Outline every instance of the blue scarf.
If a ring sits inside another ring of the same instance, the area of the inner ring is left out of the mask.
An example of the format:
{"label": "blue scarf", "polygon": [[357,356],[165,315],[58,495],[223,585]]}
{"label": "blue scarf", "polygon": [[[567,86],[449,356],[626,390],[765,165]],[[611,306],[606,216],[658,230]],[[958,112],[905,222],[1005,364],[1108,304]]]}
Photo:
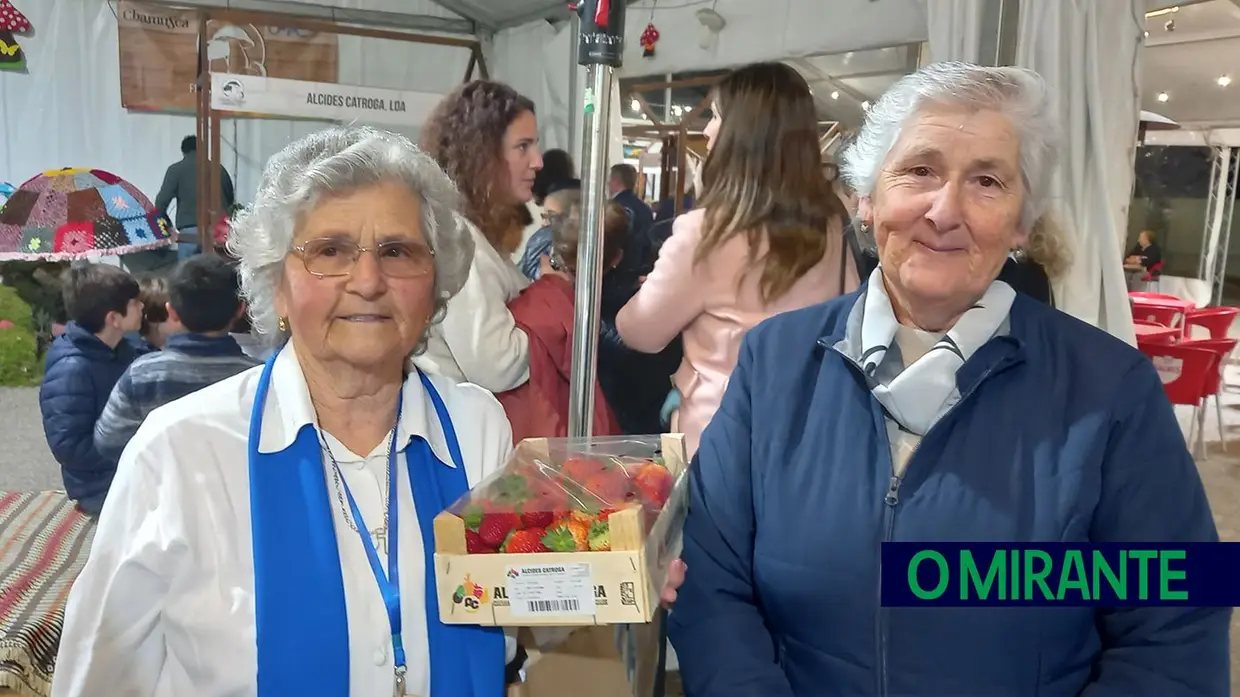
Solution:
{"label": "blue scarf", "polygon": [[[257,681],[259,697],[285,697],[310,694],[326,697],[349,696],[349,631],[337,539],[318,435],[313,425],[302,426],[293,444],[281,452],[266,454],[258,452],[263,414],[277,352],[266,362],[255,397],[249,436],[249,460],[257,638]],[[441,463],[423,438],[413,438],[404,451],[423,540],[426,596],[421,599],[426,607],[431,681],[430,697],[493,697],[504,694],[505,639],[499,628],[443,624],[439,619],[434,560],[433,518],[468,490],[467,474],[449,413],[431,382],[419,372],[423,387],[435,407],[455,468]],[[401,596],[406,604],[420,599]]]}

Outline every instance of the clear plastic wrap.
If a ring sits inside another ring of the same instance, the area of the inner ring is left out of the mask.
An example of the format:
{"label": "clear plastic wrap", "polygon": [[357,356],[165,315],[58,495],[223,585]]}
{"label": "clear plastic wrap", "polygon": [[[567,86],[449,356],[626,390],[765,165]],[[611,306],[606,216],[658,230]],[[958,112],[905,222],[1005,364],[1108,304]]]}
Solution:
{"label": "clear plastic wrap", "polygon": [[662,457],[660,436],[540,440],[522,442],[504,468],[487,479],[447,510],[465,523],[466,552],[470,554],[612,551],[610,516],[624,510],[639,509],[646,530],[652,526],[671,495],[677,480]]}

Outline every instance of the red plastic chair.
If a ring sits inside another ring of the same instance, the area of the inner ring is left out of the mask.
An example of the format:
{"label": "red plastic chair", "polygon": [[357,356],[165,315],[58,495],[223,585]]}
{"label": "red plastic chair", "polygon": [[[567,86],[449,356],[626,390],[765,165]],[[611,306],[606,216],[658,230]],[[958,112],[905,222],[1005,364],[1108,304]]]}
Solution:
{"label": "red plastic chair", "polygon": [[1139,347],[1146,344],[1155,345],[1169,345],[1178,343],[1182,335],[1180,330],[1163,327],[1159,325],[1149,324],[1138,324],[1134,327],[1137,331],[1136,339]]}
{"label": "red plastic chair", "polygon": [[1135,301],[1140,299],[1169,300],[1176,302],[1182,302],[1183,300],[1177,296],[1156,292],[1136,291],[1132,291],[1127,294]]}
{"label": "red plastic chair", "polygon": [[[1192,406],[1194,410],[1194,422],[1196,426],[1196,441],[1195,452],[1201,456],[1205,455],[1204,430],[1204,411],[1200,407],[1205,396],[1207,382],[1218,372],[1219,354],[1214,350],[1186,347],[1182,344],[1172,345],[1139,344],[1139,349],[1152,360],[1162,381],[1165,393],[1172,404]],[[1191,428],[1187,441],[1193,442],[1193,432]]]}
{"label": "red plastic chair", "polygon": [[1188,327],[1201,326],[1209,332],[1211,339],[1223,339],[1227,338],[1237,315],[1240,314],[1240,308],[1232,307],[1208,307],[1188,310],[1186,320]]}
{"label": "red plastic chair", "polygon": [[1155,301],[1134,299],[1132,303],[1133,320],[1155,323],[1171,329],[1175,329],[1183,335],[1185,327],[1185,318],[1187,306],[1183,304],[1162,303]]}
{"label": "red plastic chair", "polygon": [[1231,338],[1185,341],[1180,344],[1182,347],[1212,351],[1216,356],[1215,369],[1208,374],[1203,390],[1203,400],[1207,403],[1212,396],[1216,407],[1216,415],[1222,448],[1226,453],[1226,440],[1222,414],[1220,394],[1224,381],[1224,372],[1230,355],[1237,346],[1238,340]]}
{"label": "red plastic chair", "polygon": [[1164,264],[1164,262],[1160,261],[1151,265],[1144,274],[1142,281],[1147,283],[1159,281]]}

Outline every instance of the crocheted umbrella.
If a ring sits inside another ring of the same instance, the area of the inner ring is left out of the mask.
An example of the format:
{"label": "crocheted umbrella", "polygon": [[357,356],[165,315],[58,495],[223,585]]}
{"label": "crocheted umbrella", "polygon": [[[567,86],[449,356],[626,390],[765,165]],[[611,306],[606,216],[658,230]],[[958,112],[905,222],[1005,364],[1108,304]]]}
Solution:
{"label": "crocheted umbrella", "polygon": [[25,58],[22,50],[15,39],[13,34],[28,34],[32,28],[27,18],[12,5],[10,0],[0,0],[0,70],[22,70],[25,66]]}
{"label": "crocheted umbrella", "polygon": [[66,260],[88,257],[124,254],[172,245],[174,226],[136,187],[113,174],[99,169],[67,168],[45,172],[22,184],[0,210],[0,260]]}

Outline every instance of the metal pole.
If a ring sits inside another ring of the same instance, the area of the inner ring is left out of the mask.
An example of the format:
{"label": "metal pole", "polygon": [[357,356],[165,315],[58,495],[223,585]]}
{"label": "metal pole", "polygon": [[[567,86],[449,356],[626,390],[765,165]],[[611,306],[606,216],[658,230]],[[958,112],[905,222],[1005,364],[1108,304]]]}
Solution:
{"label": "metal pole", "polygon": [[576,6],[580,19],[578,63],[587,67],[587,87],[584,98],[585,132],[582,147],[582,218],[578,247],[573,352],[572,357],[569,414],[569,436],[578,438],[592,435],[594,395],[600,320],[601,283],[603,272],[603,236],[609,117],[615,68],[622,66],[625,1],[621,0],[585,0]]}

